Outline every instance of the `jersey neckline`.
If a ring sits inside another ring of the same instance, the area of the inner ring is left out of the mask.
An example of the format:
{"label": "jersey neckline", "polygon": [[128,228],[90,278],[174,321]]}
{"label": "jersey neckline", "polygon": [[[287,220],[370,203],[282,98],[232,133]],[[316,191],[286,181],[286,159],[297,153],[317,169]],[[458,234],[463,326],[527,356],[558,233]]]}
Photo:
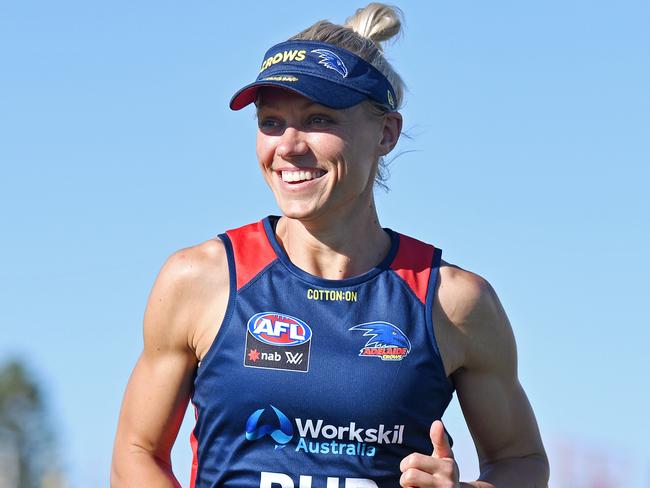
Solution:
{"label": "jersey neckline", "polygon": [[332,288],[337,287],[346,287],[360,284],[373,278],[383,271],[388,270],[396,255],[399,245],[399,236],[396,232],[389,228],[382,228],[389,236],[391,240],[391,246],[388,253],[381,262],[363,274],[339,280],[327,279],[313,275],[303,270],[291,262],[287,254],[279,243],[275,234],[275,226],[280,217],[275,215],[271,215],[263,219],[263,223],[267,238],[280,262],[293,274],[303,280],[313,284]]}

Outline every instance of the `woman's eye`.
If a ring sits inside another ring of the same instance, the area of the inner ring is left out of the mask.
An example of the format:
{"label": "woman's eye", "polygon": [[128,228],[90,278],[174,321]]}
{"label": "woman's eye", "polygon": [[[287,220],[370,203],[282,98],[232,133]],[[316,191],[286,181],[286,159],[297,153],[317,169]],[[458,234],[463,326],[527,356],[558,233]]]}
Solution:
{"label": "woman's eye", "polygon": [[323,116],[313,116],[309,119],[309,123],[312,125],[318,125],[316,126],[327,125],[333,123],[333,122],[330,118]]}
{"label": "woman's eye", "polygon": [[258,119],[258,127],[261,129],[274,129],[279,127],[280,125],[279,121],[275,119],[268,118]]}

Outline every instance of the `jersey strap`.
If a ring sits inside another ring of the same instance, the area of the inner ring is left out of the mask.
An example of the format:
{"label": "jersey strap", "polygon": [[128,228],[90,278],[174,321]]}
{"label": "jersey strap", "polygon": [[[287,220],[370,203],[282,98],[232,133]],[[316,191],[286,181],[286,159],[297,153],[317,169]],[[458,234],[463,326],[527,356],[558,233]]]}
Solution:
{"label": "jersey strap", "polygon": [[239,291],[271,263],[277,259],[277,255],[271,245],[265,232],[263,222],[261,221],[228,231],[226,233],[232,245],[236,275],[236,281],[237,291]]}
{"label": "jersey strap", "polygon": [[426,302],[427,292],[430,280],[432,260],[435,250],[434,246],[402,234],[399,234],[399,249],[390,267],[394,272],[404,280],[414,294],[423,304]]}

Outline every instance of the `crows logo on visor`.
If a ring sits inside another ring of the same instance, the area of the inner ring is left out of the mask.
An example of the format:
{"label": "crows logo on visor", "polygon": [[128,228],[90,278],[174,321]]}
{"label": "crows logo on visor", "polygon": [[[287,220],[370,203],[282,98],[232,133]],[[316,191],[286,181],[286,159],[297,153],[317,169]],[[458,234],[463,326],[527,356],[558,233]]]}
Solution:
{"label": "crows logo on visor", "polygon": [[364,331],[364,336],[369,338],[364,347],[360,350],[359,357],[377,357],[385,361],[398,361],[403,359],[410,352],[411,344],[407,336],[396,326],[387,322],[378,321],[355,325],[348,330],[359,330]]}
{"label": "crows logo on visor", "polygon": [[348,74],[348,70],[341,58],[338,55],[331,51],[326,49],[317,49],[310,51],[313,53],[317,53],[319,56],[319,60],[318,64],[324,65],[327,68],[334,70],[340,74],[344,78],[346,78]]}

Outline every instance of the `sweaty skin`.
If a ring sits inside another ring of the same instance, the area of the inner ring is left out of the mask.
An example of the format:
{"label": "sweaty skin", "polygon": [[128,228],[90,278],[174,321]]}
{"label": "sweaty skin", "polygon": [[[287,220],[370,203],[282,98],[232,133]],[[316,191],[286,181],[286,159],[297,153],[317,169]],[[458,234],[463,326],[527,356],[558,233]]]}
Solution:
{"label": "sweaty skin", "polygon": [[[372,115],[366,102],[346,110],[330,110],[293,93],[268,89],[258,102],[258,129],[257,154],[262,174],[274,193],[283,214],[276,228],[278,239],[292,262],[310,274],[329,279],[342,279],[364,273],[383,260],[391,244],[377,218],[372,191],[377,158],[389,153],[398,141],[402,123],[400,114]],[[452,378],[466,419],[476,445],[481,467],[479,482],[463,483],[458,482],[458,470],[439,421],[431,426],[432,452],[411,454],[402,460],[402,486],[415,488],[468,486],[509,488],[545,487],[548,479],[548,465],[534,415],[516,375],[516,349],[511,327],[494,291],[482,277],[443,262],[440,271],[432,319],[446,373]],[[114,447],[111,480],[111,487],[181,487],[172,472],[170,453],[188,403],[195,369],[213,342],[225,312],[229,291],[228,266],[224,246],[218,238],[178,251],[167,260],[157,278],[149,298],[144,319],[144,348],[129,380],[121,410]],[[282,171],[311,170],[323,175],[305,184],[293,185],[282,180]]]}

